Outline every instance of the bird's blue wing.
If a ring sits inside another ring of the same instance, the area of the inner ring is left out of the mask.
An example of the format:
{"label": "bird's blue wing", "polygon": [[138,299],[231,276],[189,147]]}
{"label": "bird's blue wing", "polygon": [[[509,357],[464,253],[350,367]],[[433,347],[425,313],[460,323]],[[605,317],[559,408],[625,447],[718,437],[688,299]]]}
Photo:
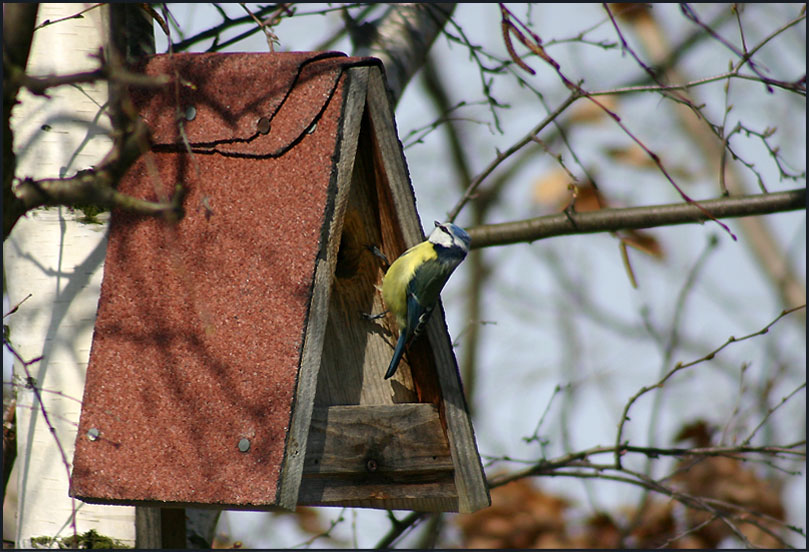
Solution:
{"label": "bird's blue wing", "polygon": [[385,379],[389,378],[394,374],[403,355],[407,344],[413,337],[421,332],[433,309],[433,306],[424,307],[413,293],[409,291],[407,293],[407,327],[401,329],[399,338],[396,345],[389,367],[385,375]]}
{"label": "bird's blue wing", "polygon": [[414,337],[422,332],[433,310],[435,303],[426,305],[421,303],[415,294],[409,293],[407,302],[408,308],[408,322],[407,326],[410,336]]}

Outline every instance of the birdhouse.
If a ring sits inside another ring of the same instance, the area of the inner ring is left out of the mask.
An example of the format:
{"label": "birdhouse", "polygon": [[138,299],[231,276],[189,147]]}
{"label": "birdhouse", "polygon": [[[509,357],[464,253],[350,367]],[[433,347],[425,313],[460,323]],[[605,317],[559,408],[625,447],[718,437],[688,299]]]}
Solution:
{"label": "birdhouse", "polygon": [[385,311],[379,288],[385,267],[371,249],[375,246],[391,260],[424,238],[380,62],[333,53],[266,53],[262,54],[175,54],[150,57],[142,70],[148,75],[168,75],[168,86],[130,91],[134,104],[151,131],[151,150],[142,156],[119,183],[119,192],[154,202],[182,192],[184,216],[176,223],[120,212],[113,214],[72,473],[71,495],[87,502],[171,507],[200,506],[258,510],[313,505],[470,512],[489,505],[489,497],[442,308],[437,306],[424,335],[414,340],[394,378],[383,379],[397,337],[393,317],[370,321],[364,314]]}

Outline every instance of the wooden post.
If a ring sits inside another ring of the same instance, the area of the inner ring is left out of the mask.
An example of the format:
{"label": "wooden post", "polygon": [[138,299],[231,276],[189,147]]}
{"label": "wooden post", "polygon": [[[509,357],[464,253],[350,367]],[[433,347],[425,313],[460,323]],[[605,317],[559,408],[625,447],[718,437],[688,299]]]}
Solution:
{"label": "wooden post", "polygon": [[162,532],[161,509],[157,507],[146,507],[140,506],[135,508],[135,529],[136,535],[135,548],[140,549],[162,549]]}
{"label": "wooden post", "polygon": [[186,510],[182,508],[168,508],[137,506],[135,519],[136,533],[135,548],[144,549],[183,549],[187,547],[186,534]]}

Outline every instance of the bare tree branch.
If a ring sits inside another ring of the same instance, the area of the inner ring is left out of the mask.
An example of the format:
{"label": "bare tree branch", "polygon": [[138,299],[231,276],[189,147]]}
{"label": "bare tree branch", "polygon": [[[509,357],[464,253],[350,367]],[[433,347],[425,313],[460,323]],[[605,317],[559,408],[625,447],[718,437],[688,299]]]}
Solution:
{"label": "bare tree branch", "polygon": [[[472,248],[479,248],[533,241],[554,236],[616,231],[703,222],[709,220],[708,216],[692,203],[677,203],[664,205],[615,209],[605,209],[582,213],[568,212],[512,222],[479,226],[468,229],[472,242]],[[783,192],[731,197],[698,201],[715,218],[743,217],[804,209],[806,205],[806,188]]]}
{"label": "bare tree branch", "polygon": [[597,446],[564,455],[558,458],[544,459],[532,462],[530,466],[518,471],[496,475],[489,478],[488,483],[490,488],[496,488],[526,476],[547,475],[560,468],[585,466],[584,461],[592,457],[604,454],[616,455],[637,454],[653,458],[658,458],[662,456],[675,457],[693,456],[698,457],[724,457],[738,459],[749,458],[745,455],[757,454],[776,457],[789,457],[797,460],[806,459],[806,441],[802,440],[797,442],[782,446],[770,446],[754,447],[746,445],[732,446],[697,447],[677,447],[671,448],[632,446],[625,444],[618,446]]}
{"label": "bare tree branch", "polygon": [[38,25],[34,30],[37,30],[54,24],[72,19],[79,19],[83,18],[83,14],[91,10],[99,7],[103,5],[103,3],[96,3],[69,16],[68,16],[53,20],[47,19]]}
{"label": "bare tree branch", "polygon": [[185,51],[197,43],[210,39],[215,40],[208,51],[217,51],[229,45],[244,39],[262,30],[260,26],[251,26],[245,31],[237,36],[220,43],[219,39],[222,33],[227,29],[254,22],[254,16],[261,19],[270,14],[270,25],[274,25],[281,14],[292,15],[289,3],[280,3],[261,6],[250,15],[234,18],[227,17],[224,12],[220,11],[224,18],[223,22],[213,27],[172,44],[170,49],[175,52]]}
{"label": "bare tree branch", "polygon": [[401,520],[397,520],[391,515],[393,525],[391,529],[375,546],[376,549],[389,549],[395,540],[399,538],[404,532],[424,518],[427,514],[423,512],[412,512]]}
{"label": "bare tree branch", "polygon": [[409,3],[405,4],[392,4],[384,15],[376,23],[375,35],[367,46],[361,46],[355,51],[355,55],[367,55],[379,58],[384,64],[387,82],[395,103],[399,100],[407,84],[415,73],[420,69],[433,42],[449,18],[455,7],[455,3]]}
{"label": "bare tree branch", "polygon": [[[730,147],[729,140],[736,130],[726,130],[723,123],[718,125],[710,122],[710,117],[692,102],[680,104],[688,108],[674,110],[704,158],[706,169],[711,171],[718,170],[719,181],[723,194],[730,193],[740,195],[747,193],[745,181],[734,165],[725,162],[729,153],[755,174],[761,189],[765,191],[761,175],[751,164],[739,158]],[[804,281],[791,266],[790,258],[775,238],[765,219],[756,217],[739,220],[739,226],[747,245],[756,257],[761,268],[775,284],[785,306],[800,304],[806,301]],[[739,72],[747,63],[748,58],[792,27],[805,21],[805,5],[796,15],[774,30],[746,52],[739,61],[730,67],[731,73]],[[663,26],[656,19],[652,18],[648,21],[653,25],[654,33],[640,33],[641,43],[651,54],[653,62],[670,55],[666,48],[660,48],[666,41],[659,38],[666,35]],[[684,82],[690,80],[682,76],[683,69],[678,69],[672,64],[663,64],[667,82]],[[783,172],[778,152],[769,147],[766,140],[761,138],[779,169],[782,178],[795,178]],[[805,74],[793,83],[796,91],[805,94]],[[742,7],[729,5],[720,10],[729,16]],[[705,37],[713,37],[701,25],[695,28]],[[718,19],[708,24],[711,28],[719,28],[722,22]],[[805,169],[796,176],[805,180]],[[725,93],[727,98],[730,83],[729,79],[726,84]],[[730,106],[726,106],[725,115]]]}
{"label": "bare tree branch", "polygon": [[171,202],[152,202],[135,198],[119,192],[114,187],[118,181],[143,152],[148,150],[147,131],[145,124],[139,121],[136,130],[118,147],[114,147],[97,169],[81,171],[72,177],[35,180],[27,178],[17,182],[13,189],[16,200],[27,210],[46,205],[94,205],[106,209],[118,208],[148,216],[161,216],[174,220],[182,215],[181,195],[177,194]]}
{"label": "bare tree branch", "polygon": [[34,94],[39,95],[47,95],[47,90],[58,86],[97,82],[101,80],[112,81],[122,84],[143,87],[158,87],[169,83],[169,78],[164,75],[149,77],[119,69],[115,69],[104,63],[99,69],[80,73],[61,75],[54,75],[39,77],[32,77],[23,73],[18,73],[9,78],[9,82],[19,88],[24,87]]}
{"label": "bare tree branch", "polygon": [[[665,479],[657,480],[643,473],[616,464],[595,464],[588,459],[598,454],[612,454],[619,456],[628,453],[638,453],[654,458],[664,455],[701,458],[724,456],[739,460],[748,459],[748,455],[756,453],[776,456],[786,452],[796,458],[805,458],[805,440],[783,447],[761,447],[756,451],[745,446],[735,447],[715,447],[672,449],[621,446],[617,447],[595,447],[549,460],[541,460],[521,470],[491,477],[488,482],[491,489],[525,478],[537,476],[608,480],[632,485],[667,496],[694,510],[708,512],[727,525],[731,532],[749,547],[754,547],[736,524],[752,524],[786,546],[784,539],[764,524],[775,523],[803,536],[803,531],[767,514],[744,505],[681,491],[664,483]],[[794,450],[803,446],[804,450]]]}

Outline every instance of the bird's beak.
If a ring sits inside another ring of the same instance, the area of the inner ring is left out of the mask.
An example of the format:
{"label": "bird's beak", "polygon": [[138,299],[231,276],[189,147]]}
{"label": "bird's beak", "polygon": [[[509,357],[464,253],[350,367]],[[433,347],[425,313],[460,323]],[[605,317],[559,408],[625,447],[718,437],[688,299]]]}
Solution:
{"label": "bird's beak", "polygon": [[435,227],[437,227],[441,226],[441,224],[438,220],[434,221]]}

